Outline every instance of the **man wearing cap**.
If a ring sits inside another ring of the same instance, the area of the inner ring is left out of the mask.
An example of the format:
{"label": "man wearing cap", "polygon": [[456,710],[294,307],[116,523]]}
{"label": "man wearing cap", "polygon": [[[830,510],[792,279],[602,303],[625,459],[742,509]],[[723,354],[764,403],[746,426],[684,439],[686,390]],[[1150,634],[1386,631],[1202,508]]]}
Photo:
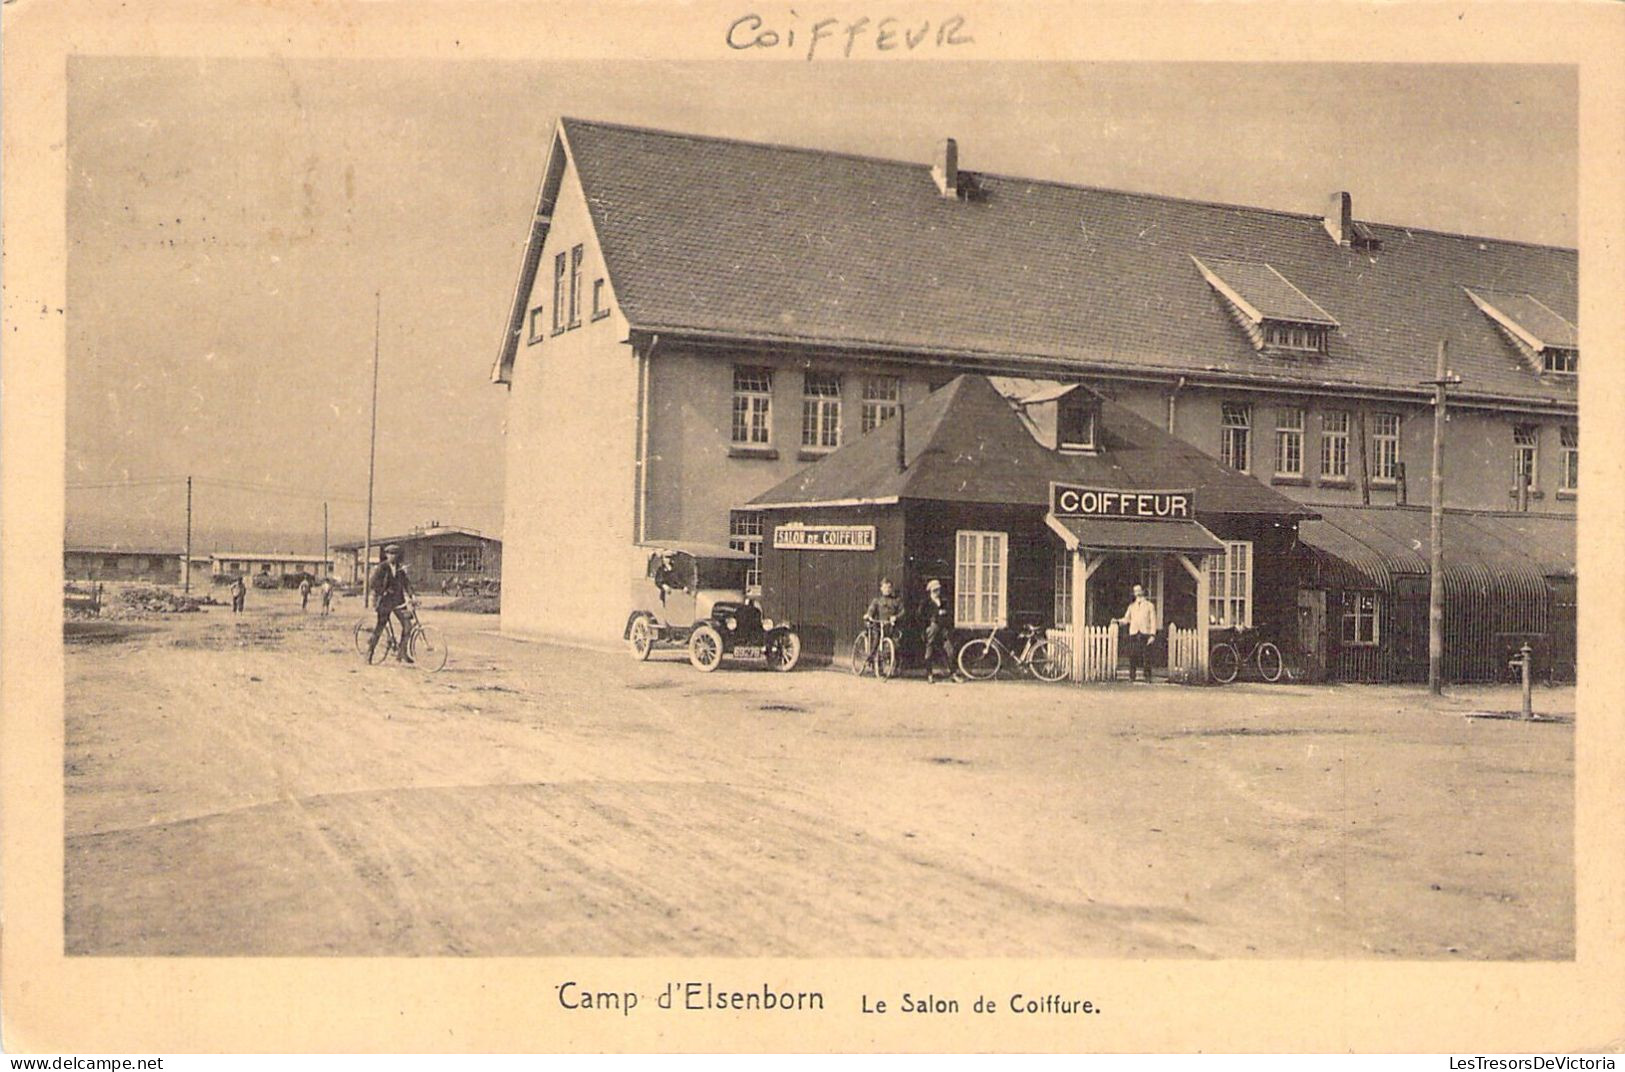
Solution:
{"label": "man wearing cap", "polygon": [[367,656],[369,663],[391,614],[395,615],[400,625],[399,634],[401,641],[396,650],[397,661],[412,662],[405,651],[408,621],[403,608],[413,593],[405,568],[401,563],[401,548],[394,543],[383,548],[383,561],[371,572],[370,585],[378,617],[369,644]]}
{"label": "man wearing cap", "polygon": [[934,577],[926,583],[927,598],[920,611],[925,627],[925,660],[928,684],[937,681],[937,663],[939,659],[945,664],[946,675],[956,682],[964,680],[954,667],[954,655],[951,644],[952,611],[945,601],[942,582]]}

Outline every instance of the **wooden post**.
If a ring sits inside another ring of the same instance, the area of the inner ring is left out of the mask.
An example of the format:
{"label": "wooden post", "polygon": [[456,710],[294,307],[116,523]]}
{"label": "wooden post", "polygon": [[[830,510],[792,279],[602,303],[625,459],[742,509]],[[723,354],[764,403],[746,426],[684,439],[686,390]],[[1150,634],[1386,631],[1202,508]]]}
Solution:
{"label": "wooden post", "polygon": [[1082,683],[1085,674],[1087,614],[1086,609],[1087,583],[1090,570],[1087,554],[1080,547],[1072,552],[1072,596],[1071,621],[1073,660],[1071,680]]}
{"label": "wooden post", "polygon": [[1193,681],[1204,684],[1207,676],[1210,623],[1208,610],[1209,584],[1205,558],[1198,564],[1188,555],[1178,554],[1178,560],[1196,582],[1196,643],[1195,662],[1192,668]]}
{"label": "wooden post", "polygon": [[190,575],[192,563],[192,497],[193,483],[192,476],[188,475],[186,479],[187,496],[186,509],[186,525],[185,558],[183,564],[183,592],[190,593]]}
{"label": "wooden post", "polygon": [[1447,387],[1461,381],[1447,371],[1447,343],[1442,338],[1438,345],[1434,386],[1434,421],[1431,466],[1429,593],[1428,681],[1430,694],[1437,696],[1442,694],[1442,670],[1444,614],[1443,550],[1443,503],[1444,499],[1443,446],[1447,416]]}

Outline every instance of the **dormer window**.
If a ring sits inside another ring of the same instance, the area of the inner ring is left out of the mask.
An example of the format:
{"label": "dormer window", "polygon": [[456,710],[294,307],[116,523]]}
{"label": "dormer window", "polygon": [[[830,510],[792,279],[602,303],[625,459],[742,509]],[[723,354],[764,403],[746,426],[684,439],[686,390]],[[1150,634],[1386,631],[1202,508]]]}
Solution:
{"label": "dormer window", "polygon": [[1265,348],[1317,353],[1325,353],[1328,331],[1325,326],[1314,324],[1300,324],[1282,321],[1265,320],[1263,327]]}
{"label": "dormer window", "polygon": [[1578,371],[1578,332],[1574,324],[1538,298],[1527,292],[1505,291],[1479,287],[1463,287],[1464,292],[1510,342],[1534,371],[1554,376],[1575,376]]}
{"label": "dormer window", "polygon": [[1074,390],[1060,399],[1057,417],[1057,433],[1058,449],[1067,452],[1093,452],[1098,449],[1097,434],[1097,424],[1098,408],[1092,395],[1083,390]]}
{"label": "dormer window", "polygon": [[1330,333],[1339,326],[1335,319],[1276,269],[1267,263],[1215,259],[1205,262],[1193,256],[1193,262],[1224,303],[1226,309],[1247,335],[1255,350],[1277,353],[1326,354]]}

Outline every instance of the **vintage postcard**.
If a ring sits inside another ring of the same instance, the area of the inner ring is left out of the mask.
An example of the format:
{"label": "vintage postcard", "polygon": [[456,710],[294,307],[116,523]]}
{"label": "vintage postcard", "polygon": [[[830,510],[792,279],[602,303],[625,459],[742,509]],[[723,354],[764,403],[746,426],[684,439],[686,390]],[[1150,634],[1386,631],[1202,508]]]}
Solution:
{"label": "vintage postcard", "polygon": [[4,705],[4,1044],[14,1051],[582,1050],[1613,1051],[1625,1036],[1620,787],[1618,544],[1625,17],[1604,5],[928,4],[185,4],[156,9],[18,0],[5,6]]}

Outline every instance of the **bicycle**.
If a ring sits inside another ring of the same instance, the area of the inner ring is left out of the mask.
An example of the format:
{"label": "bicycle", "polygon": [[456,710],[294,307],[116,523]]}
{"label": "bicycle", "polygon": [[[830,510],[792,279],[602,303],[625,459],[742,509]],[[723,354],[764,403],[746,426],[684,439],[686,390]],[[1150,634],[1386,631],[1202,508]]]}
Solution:
{"label": "bicycle", "polygon": [[1252,630],[1240,629],[1235,632],[1234,639],[1244,644],[1251,642],[1251,646],[1244,657],[1234,642],[1222,640],[1211,646],[1209,654],[1209,671],[1214,680],[1223,684],[1233,683],[1242,668],[1249,664],[1255,665],[1262,680],[1271,684],[1279,681],[1285,669],[1285,661],[1279,647]]}
{"label": "bicycle", "polygon": [[[416,600],[410,600],[404,606],[408,625],[404,641],[406,658],[416,665],[432,673],[444,669],[449,655],[449,650],[438,627],[424,625],[418,615]],[[378,644],[371,649],[369,663],[376,665],[395,655],[401,648],[403,641],[397,633],[393,614],[385,621],[385,631]],[[368,648],[377,617],[364,617],[354,626],[354,638],[358,653],[364,656],[369,656]]]}
{"label": "bicycle", "polygon": [[1042,638],[1040,625],[1030,624],[1022,628],[1018,636],[1023,643],[1019,653],[1006,646],[998,637],[998,630],[995,626],[985,638],[981,637],[969,641],[959,649],[957,661],[960,670],[966,677],[976,680],[989,680],[998,674],[1007,657],[1019,667],[1023,667],[1040,680],[1054,682],[1066,677],[1071,665],[1072,656],[1067,644],[1061,640]]}
{"label": "bicycle", "polygon": [[884,680],[892,678],[897,673],[898,661],[897,623],[893,622],[877,622],[866,620],[865,627],[853,641],[851,655],[851,668],[853,673],[859,677],[872,669],[877,679]]}

